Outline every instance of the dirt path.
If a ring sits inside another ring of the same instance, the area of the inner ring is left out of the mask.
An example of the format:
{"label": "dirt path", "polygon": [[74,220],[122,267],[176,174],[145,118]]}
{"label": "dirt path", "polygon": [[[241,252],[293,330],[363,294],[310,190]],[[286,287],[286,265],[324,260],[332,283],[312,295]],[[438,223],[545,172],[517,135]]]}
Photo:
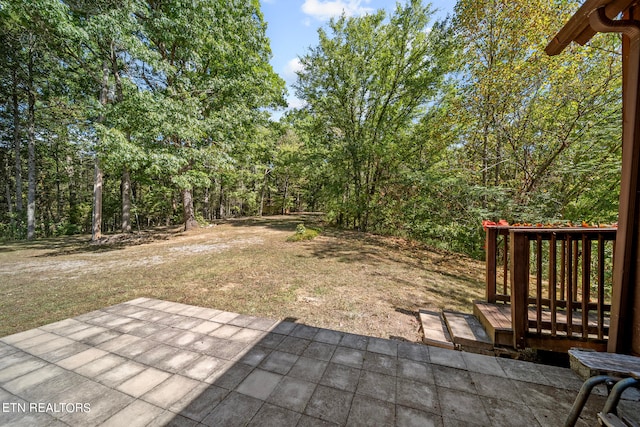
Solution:
{"label": "dirt path", "polygon": [[111,236],[102,244],[89,244],[87,236],[62,238],[0,245],[0,337],[5,335],[141,296],[146,296],[262,316],[293,319],[311,325],[382,337],[394,337],[414,341],[421,339],[416,313],[419,308],[446,308],[470,312],[472,300],[483,296],[483,264],[458,255],[431,251],[405,240],[326,228],[319,237],[311,241],[294,243],[286,241],[301,221],[311,227],[319,222],[318,216],[288,216],[234,220],[186,233],[174,228],[125,237]]}

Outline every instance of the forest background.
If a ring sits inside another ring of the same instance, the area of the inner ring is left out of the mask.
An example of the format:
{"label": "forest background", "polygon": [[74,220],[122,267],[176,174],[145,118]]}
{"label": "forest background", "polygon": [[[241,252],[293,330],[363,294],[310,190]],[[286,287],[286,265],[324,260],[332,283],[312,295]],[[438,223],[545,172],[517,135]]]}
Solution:
{"label": "forest background", "polygon": [[270,49],[259,1],[175,0],[0,0],[0,239],[24,239],[90,232],[97,241],[104,233],[129,232],[150,227],[183,224],[186,230],[222,218],[302,211],[323,211],[329,221],[339,226],[418,239],[440,247],[482,257],[482,219],[538,223],[579,221],[616,222],[621,150],[621,42],[616,35],[598,35],[585,47],[573,46],[554,58],[543,53],[549,40],[580,4],[571,0],[458,0],[452,18],[434,23],[429,5],[419,0],[400,2],[393,13],[380,12],[357,17],[343,16],[318,29],[320,42],[301,57],[295,94],[307,105],[285,113],[277,123],[269,118],[271,110],[285,107],[285,83],[269,66]]}

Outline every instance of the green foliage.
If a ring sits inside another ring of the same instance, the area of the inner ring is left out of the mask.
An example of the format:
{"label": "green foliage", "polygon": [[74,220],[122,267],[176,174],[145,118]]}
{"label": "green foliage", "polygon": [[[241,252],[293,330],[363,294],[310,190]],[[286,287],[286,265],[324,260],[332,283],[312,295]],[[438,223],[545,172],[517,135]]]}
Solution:
{"label": "green foliage", "polygon": [[308,240],[312,240],[320,234],[320,230],[305,227],[303,223],[296,225],[296,231],[293,235],[288,237],[287,241],[291,242],[295,242]]}

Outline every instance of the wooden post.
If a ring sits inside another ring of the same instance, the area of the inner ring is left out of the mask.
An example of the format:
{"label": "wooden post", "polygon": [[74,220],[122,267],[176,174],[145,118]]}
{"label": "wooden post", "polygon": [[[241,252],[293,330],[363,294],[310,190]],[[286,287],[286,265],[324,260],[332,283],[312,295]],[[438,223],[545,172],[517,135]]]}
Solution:
{"label": "wooden post", "polygon": [[530,250],[528,236],[523,233],[517,233],[513,230],[510,231],[511,277],[511,303],[512,321],[514,348],[522,349],[526,347],[526,334],[528,330],[528,296],[529,274],[530,269],[529,262]]}
{"label": "wooden post", "polygon": [[497,242],[498,230],[494,227],[488,226],[486,229],[486,241],[485,245],[486,255],[486,297],[488,303],[496,303],[496,273],[497,251]]}

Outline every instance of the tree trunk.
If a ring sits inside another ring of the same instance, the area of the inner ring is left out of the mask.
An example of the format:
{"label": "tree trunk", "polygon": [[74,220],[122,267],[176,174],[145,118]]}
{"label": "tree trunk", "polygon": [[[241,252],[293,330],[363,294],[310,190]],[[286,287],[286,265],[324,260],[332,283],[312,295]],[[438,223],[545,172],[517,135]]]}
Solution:
{"label": "tree trunk", "polygon": [[210,190],[208,186],[207,188],[205,188],[204,198],[203,211],[203,216],[205,220],[210,221],[211,220],[210,215]]}
{"label": "tree trunk", "polygon": [[92,226],[92,241],[98,241],[102,236],[102,202],[103,176],[99,159],[96,155],[94,169],[93,203]]}
{"label": "tree trunk", "polygon": [[123,170],[122,177],[121,189],[122,195],[122,233],[130,233],[131,231],[130,210],[131,212],[131,183],[130,174],[128,168],[125,166]]}
{"label": "tree trunk", "polygon": [[20,216],[23,211],[22,186],[22,169],[21,150],[20,127],[20,117],[18,92],[17,71],[14,69],[12,74],[13,82],[12,98],[13,130],[14,153],[15,167],[15,181],[16,197],[15,201],[16,205],[16,213]]}
{"label": "tree trunk", "polygon": [[186,189],[182,191],[183,212],[184,224],[184,230],[186,231],[190,230],[199,226],[195,218],[195,214],[192,193],[192,191]]}
{"label": "tree trunk", "polygon": [[[33,79],[33,53],[30,52],[28,64],[28,77],[29,81],[28,88],[28,184],[27,207],[27,239],[31,240],[35,238],[35,207],[36,175],[35,152],[35,91]],[[34,35],[30,36],[32,43]]]}
{"label": "tree trunk", "polygon": [[[96,153],[94,168],[93,208],[92,223],[92,241],[98,241],[102,236],[102,207],[103,185],[103,175],[100,163],[99,154]],[[106,106],[108,99],[108,94],[109,64],[106,60],[103,63],[103,78],[99,101],[102,106]],[[97,121],[103,122],[104,118],[101,114]]]}

